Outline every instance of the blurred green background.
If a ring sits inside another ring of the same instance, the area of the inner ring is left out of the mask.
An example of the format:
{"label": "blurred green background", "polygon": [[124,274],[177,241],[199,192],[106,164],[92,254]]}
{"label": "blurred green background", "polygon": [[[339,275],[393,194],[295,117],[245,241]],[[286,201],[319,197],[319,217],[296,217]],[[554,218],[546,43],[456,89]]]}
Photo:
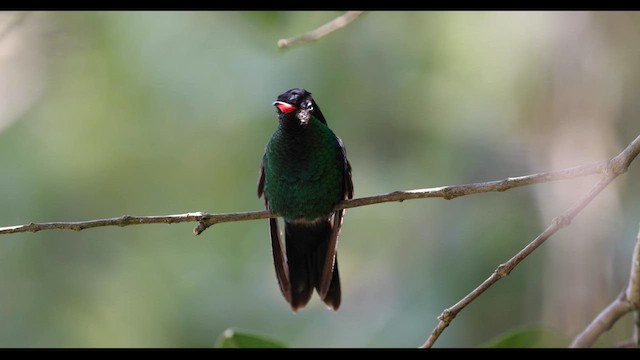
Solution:
{"label": "blurred green background", "polygon": [[[347,27],[319,41],[285,50],[277,49],[277,40],[312,30],[341,14],[336,12],[0,12],[0,227],[32,222],[85,220],[123,215],[160,215],[195,211],[224,212],[261,210],[264,202],[256,197],[258,167],[264,148],[277,124],[272,102],[277,95],[295,86],[311,90],[334,132],[343,139],[352,165],[356,198],[399,190],[493,180],[583,164],[613,157],[640,133],[640,12],[368,12]],[[314,295],[308,307],[294,316],[279,291],[272,263],[267,221],[219,224],[197,237],[191,235],[195,224],[152,225],[7,235],[0,239],[0,347],[211,347],[227,327],[263,334],[293,347],[417,347],[425,341],[443,309],[454,304],[545,228],[549,222],[593,185],[597,176],[451,200],[429,199],[348,209],[339,248],[343,296],[341,310],[331,313]],[[576,220],[460,314],[435,345],[441,347],[481,347],[509,330],[543,326],[569,342],[625,286],[640,215],[639,161],[604,192]],[[606,347],[629,338],[632,319],[624,318],[597,345]]]}

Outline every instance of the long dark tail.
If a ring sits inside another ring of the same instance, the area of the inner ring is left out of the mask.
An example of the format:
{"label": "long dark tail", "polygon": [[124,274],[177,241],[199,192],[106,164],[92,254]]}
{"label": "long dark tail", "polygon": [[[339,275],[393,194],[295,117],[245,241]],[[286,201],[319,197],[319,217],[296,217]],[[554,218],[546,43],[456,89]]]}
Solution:
{"label": "long dark tail", "polygon": [[329,287],[323,298],[321,292],[322,276],[328,251],[335,252],[335,248],[329,249],[332,227],[329,218],[325,221],[310,223],[295,223],[285,222],[285,244],[291,290],[291,305],[294,311],[305,306],[308,302],[312,294],[314,287],[318,291],[324,303],[333,310],[337,310],[341,301],[341,294],[337,258],[336,254],[328,259],[335,259]]}

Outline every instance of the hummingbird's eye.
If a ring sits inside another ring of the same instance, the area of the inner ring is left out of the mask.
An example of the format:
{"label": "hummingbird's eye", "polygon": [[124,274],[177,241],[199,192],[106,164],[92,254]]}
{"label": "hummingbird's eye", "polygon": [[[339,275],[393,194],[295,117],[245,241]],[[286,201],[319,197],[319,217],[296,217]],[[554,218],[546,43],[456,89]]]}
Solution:
{"label": "hummingbird's eye", "polygon": [[302,108],[306,110],[311,111],[313,110],[312,102],[310,100],[306,100],[301,104]]}

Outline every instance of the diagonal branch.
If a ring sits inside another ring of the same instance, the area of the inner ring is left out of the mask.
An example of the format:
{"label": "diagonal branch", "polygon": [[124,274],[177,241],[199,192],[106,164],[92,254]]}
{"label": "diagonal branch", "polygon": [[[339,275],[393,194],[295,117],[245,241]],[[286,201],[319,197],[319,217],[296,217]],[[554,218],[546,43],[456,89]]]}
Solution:
{"label": "diagonal branch", "polygon": [[634,309],[631,303],[627,300],[624,291],[619,296],[602,311],[587,327],[587,328],[574,339],[570,346],[572,348],[591,347],[594,342],[605,332],[609,330],[620,318]]}
{"label": "diagonal branch", "polygon": [[639,229],[633,254],[631,267],[630,278],[629,283],[626,290],[626,298],[636,309],[640,310],[640,229]]}
{"label": "diagonal branch", "polygon": [[318,40],[337,30],[346,26],[357,18],[362,15],[363,11],[347,11],[346,13],[323,25],[314,30],[292,38],[286,39],[280,39],[277,44],[279,48],[287,48],[300,43],[310,42]]}
{"label": "diagonal branch", "polygon": [[637,312],[640,312],[640,230],[639,230],[635,246],[632,260],[630,277],[629,282],[625,290],[594,319],[571,343],[571,347],[590,347],[602,334],[610,329],[621,317],[634,310],[636,311],[636,316],[634,324],[634,337],[632,346],[638,347],[638,337],[640,317]]}
{"label": "diagonal branch", "polygon": [[438,318],[439,322],[432,332],[429,337],[421,347],[426,348],[432,347],[435,342],[445,329],[457,315],[463,309],[498,281],[506,276],[523,260],[557,231],[566,226],[603,190],[618,176],[627,171],[629,165],[637,156],[640,152],[640,136],[638,136],[619,154],[607,162],[604,173],[606,175],[581,199],[559,216],[554,219],[546,229],[525,247],[505,263],[498,266],[492,275],[457,303],[451,307],[444,310]]}

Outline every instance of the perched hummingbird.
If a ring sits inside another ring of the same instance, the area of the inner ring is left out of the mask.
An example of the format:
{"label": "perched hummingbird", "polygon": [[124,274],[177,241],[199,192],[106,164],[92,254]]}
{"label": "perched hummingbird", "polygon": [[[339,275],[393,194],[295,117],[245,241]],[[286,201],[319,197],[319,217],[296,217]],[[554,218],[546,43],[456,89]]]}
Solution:
{"label": "perched hummingbird", "polygon": [[267,210],[284,218],[285,240],[283,249],[277,217],[269,220],[273,257],[277,277],[281,291],[294,312],[304,307],[308,302],[315,287],[323,302],[331,309],[337,310],[341,301],[341,294],[336,249],[345,210],[333,210],[340,201],[353,198],[353,186],[350,167],[343,142],[329,128],[321,111],[309,92],[301,88],[294,88],[278,96],[273,104],[276,108],[279,123],[267,146],[261,162],[258,186],[258,198],[263,194]]}

